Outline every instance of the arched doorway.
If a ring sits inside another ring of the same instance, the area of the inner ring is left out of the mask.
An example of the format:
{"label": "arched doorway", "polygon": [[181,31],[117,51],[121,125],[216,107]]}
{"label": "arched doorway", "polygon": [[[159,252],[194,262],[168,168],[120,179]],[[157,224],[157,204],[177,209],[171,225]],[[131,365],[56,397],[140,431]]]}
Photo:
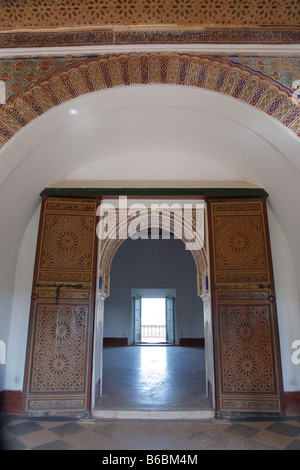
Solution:
{"label": "arched doorway", "polygon": [[[163,231],[169,223],[169,232],[180,235],[196,261],[198,293],[204,300],[206,343],[211,342],[206,349],[208,359],[215,365],[206,369],[213,372],[213,394],[216,414],[245,413],[282,413],[284,409],[275,294],[265,198],[261,192],[254,197],[205,197],[205,206],[200,196],[195,202],[200,202],[199,219],[193,207],[187,213],[187,227],[177,215],[178,207],[159,206],[159,218],[152,226]],[[114,236],[108,221],[118,222],[118,236],[101,238],[101,224],[96,228],[96,209],[100,199],[95,195],[89,198],[67,197],[46,197],[43,202],[33,287],[25,377],[24,413],[41,415],[48,413],[65,415],[87,413],[94,409],[97,390],[101,396],[102,369],[103,318],[105,299],[109,295],[111,263],[117,250],[128,237],[137,233],[136,226],[149,228],[149,211],[146,206],[143,216],[135,206],[135,215],[126,213],[126,220],[119,208],[111,207],[104,214],[106,232]],[[99,238],[99,256],[96,264],[96,232]],[[209,248],[210,263],[207,262],[206,243]],[[207,206],[207,226],[203,215]],[[96,268],[98,263],[98,282],[96,287]],[[202,226],[205,230],[197,232],[197,228]],[[94,349],[92,345],[94,331]]]}
{"label": "arched doorway", "polygon": [[[203,302],[197,295],[196,267],[193,258],[181,240],[165,239],[160,238],[155,240],[128,239],[119,247],[112,262],[110,277],[110,296],[105,300],[104,317],[103,377],[102,397],[96,403],[97,411],[109,410],[161,412],[211,411],[206,394],[204,332]],[[152,324],[146,325],[143,316],[154,313],[145,311],[145,305],[155,302],[156,313],[158,303],[164,307],[163,315],[175,317],[167,319],[173,325],[165,325],[164,337],[160,337],[158,333],[162,326],[153,324],[154,315],[150,316]],[[174,305],[173,313],[169,304]]]}
{"label": "arched doorway", "polygon": [[[172,237],[180,239],[180,246],[184,242],[186,248],[194,261],[196,295],[204,298],[204,304],[205,320],[203,320],[203,329],[208,338],[212,339],[209,329],[211,324],[210,311],[208,299],[208,267],[205,246],[206,241],[205,230],[205,223],[204,202],[200,200],[192,201],[174,201],[158,200],[147,206],[146,201],[130,201],[129,219],[127,219],[127,208],[121,207],[103,200],[97,214],[103,218],[101,226],[97,229],[100,242],[98,259],[100,286],[98,300],[95,341],[94,346],[96,351],[95,356],[94,378],[96,387],[96,395],[93,403],[101,403],[103,379],[103,337],[105,300],[111,293],[111,269],[114,258],[124,241],[132,237],[135,244],[137,237],[144,243],[149,237],[165,239]],[[213,379],[213,360],[206,357],[212,352],[212,345],[208,341],[206,352],[203,357],[203,363],[210,366],[209,373],[204,381],[203,387],[206,397],[209,393],[211,399]],[[198,410],[202,407],[208,410],[207,400],[200,396],[199,390]],[[178,345],[180,340],[177,332],[174,343]],[[136,337],[132,337],[129,344],[134,344]],[[168,409],[167,402],[164,408]]]}

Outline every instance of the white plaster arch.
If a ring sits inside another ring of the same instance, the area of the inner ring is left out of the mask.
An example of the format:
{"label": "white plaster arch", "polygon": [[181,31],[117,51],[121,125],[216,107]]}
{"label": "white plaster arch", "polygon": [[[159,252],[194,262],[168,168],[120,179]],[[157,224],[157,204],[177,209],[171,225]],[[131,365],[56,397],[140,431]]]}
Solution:
{"label": "white plaster arch", "polygon": [[[135,185],[152,186],[162,179],[169,187],[193,185],[202,180],[210,187],[209,181],[218,180],[219,186],[230,185],[243,186],[243,181],[265,188],[270,195],[269,207],[282,230],[291,254],[296,285],[300,286],[300,253],[298,249],[300,226],[298,215],[300,199],[297,191],[300,181],[300,140],[279,122],[247,104],[227,96],[203,89],[166,85],[152,85],[148,87],[135,86],[110,89],[79,97],[50,110],[17,133],[0,151],[0,212],[2,217],[0,231],[2,246],[0,257],[0,285],[1,293],[0,320],[3,339],[11,349],[15,339],[10,316],[18,253],[25,230],[39,203],[39,193],[48,185],[90,185],[101,181],[108,185],[111,178],[125,183],[129,178],[131,165],[138,164],[133,180]],[[74,178],[79,179],[81,168],[85,178],[90,164],[90,181],[77,183]],[[290,313],[294,325],[300,327],[299,309]],[[150,177],[144,171],[143,162],[153,169]],[[284,354],[288,357],[288,336],[285,341]],[[75,116],[69,114],[70,108],[76,108],[78,112]],[[154,156],[155,160],[154,168],[148,161]],[[101,163],[105,166],[105,173],[101,175]],[[0,390],[4,379],[0,377]]]}

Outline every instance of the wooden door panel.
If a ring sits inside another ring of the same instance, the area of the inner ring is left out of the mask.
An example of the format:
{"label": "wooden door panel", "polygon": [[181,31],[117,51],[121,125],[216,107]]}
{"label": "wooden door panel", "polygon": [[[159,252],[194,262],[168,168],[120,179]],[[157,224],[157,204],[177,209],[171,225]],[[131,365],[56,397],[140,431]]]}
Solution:
{"label": "wooden door panel", "polygon": [[90,399],[93,322],[95,296],[96,230],[96,201],[80,199],[56,198],[47,198],[43,200],[32,292],[32,298],[24,390],[24,413],[34,415],[84,415],[90,411]]}
{"label": "wooden door panel", "polygon": [[216,386],[216,412],[222,414],[253,412],[260,413],[283,413],[281,366],[277,322],[276,304],[265,200],[238,199],[218,201],[214,200],[208,201],[208,216],[210,235],[211,281],[212,306],[214,330],[215,370]]}

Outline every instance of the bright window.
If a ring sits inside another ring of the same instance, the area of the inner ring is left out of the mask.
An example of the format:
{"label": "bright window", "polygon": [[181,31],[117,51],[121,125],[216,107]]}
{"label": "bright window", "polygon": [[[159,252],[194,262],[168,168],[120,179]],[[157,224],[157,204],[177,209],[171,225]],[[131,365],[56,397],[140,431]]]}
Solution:
{"label": "bright window", "polygon": [[141,313],[141,342],[146,343],[155,343],[166,342],[166,302],[165,298],[142,298]]}

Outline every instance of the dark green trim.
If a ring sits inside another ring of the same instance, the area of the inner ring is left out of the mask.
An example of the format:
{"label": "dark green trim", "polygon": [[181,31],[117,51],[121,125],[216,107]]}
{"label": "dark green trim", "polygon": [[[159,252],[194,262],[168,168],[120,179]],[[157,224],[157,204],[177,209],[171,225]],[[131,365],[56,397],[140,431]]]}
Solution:
{"label": "dark green trim", "polygon": [[268,193],[262,188],[169,188],[163,187],[165,188],[46,188],[40,193],[41,197],[54,196],[90,196],[119,196],[123,195],[130,196],[195,196],[212,197],[216,196],[231,197],[237,196],[238,197],[268,197]]}

